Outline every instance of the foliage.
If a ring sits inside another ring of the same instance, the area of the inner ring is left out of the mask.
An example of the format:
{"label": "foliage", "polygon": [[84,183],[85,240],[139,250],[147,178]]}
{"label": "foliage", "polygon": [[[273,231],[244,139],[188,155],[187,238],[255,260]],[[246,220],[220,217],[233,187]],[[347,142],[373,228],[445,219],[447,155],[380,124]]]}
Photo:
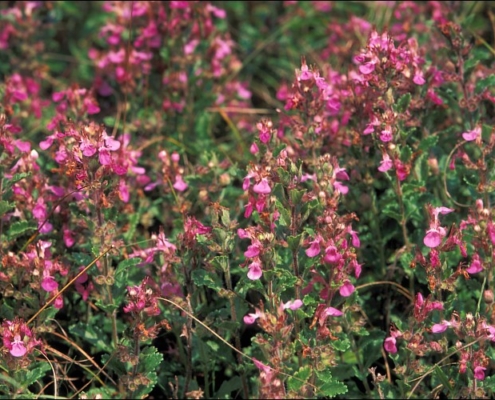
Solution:
{"label": "foliage", "polygon": [[495,170],[493,7],[489,2],[262,2],[108,1],[103,2],[5,2],[0,5],[0,276],[1,306],[0,394],[7,398],[69,397],[94,398],[356,398],[493,397],[495,322],[494,280],[495,236],[494,212]]}

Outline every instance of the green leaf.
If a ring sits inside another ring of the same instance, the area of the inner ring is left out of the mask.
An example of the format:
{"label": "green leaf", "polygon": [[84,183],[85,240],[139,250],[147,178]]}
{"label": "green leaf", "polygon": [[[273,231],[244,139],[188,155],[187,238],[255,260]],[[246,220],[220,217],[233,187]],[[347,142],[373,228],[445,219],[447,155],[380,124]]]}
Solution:
{"label": "green leaf", "polygon": [[139,207],[138,211],[130,215],[128,220],[129,222],[129,227],[127,231],[123,235],[126,242],[131,242],[134,237],[138,223],[139,223],[142,214],[141,211],[141,207]]}
{"label": "green leaf", "polygon": [[153,346],[149,346],[144,348],[141,352],[140,357],[141,361],[140,365],[143,373],[147,373],[153,371],[160,365],[163,360],[163,354],[159,353],[157,348]]}
{"label": "green leaf", "polygon": [[101,329],[98,325],[94,324],[93,325],[80,322],[69,327],[69,331],[73,334],[79,337],[95,347],[99,351],[105,352],[109,352],[109,347],[110,339]]}
{"label": "green leaf", "polygon": [[143,398],[153,390],[158,381],[156,370],[163,360],[163,355],[159,353],[155,347],[151,346],[144,348],[140,355],[140,369],[142,374],[147,377],[150,381],[149,385],[144,386],[140,386],[133,394],[133,398]]}
{"label": "green leaf", "polygon": [[291,201],[294,206],[297,206],[301,204],[302,198],[306,192],[306,190],[299,190],[293,189],[291,190],[290,190],[289,194]]}
{"label": "green leaf", "polygon": [[223,271],[227,271],[228,267],[228,262],[229,260],[227,256],[217,256],[213,258],[211,262],[217,269]]}
{"label": "green leaf", "polygon": [[364,366],[367,369],[375,361],[381,357],[381,351],[386,334],[382,331],[374,330],[371,331],[369,336],[363,337],[359,344],[359,348],[363,350],[362,351]]}
{"label": "green leaf", "polygon": [[71,255],[78,266],[86,266],[90,264],[92,262],[93,258],[90,254],[82,253],[76,252],[78,253],[72,253]]}
{"label": "green leaf", "polygon": [[231,394],[232,392],[236,392],[241,388],[242,384],[241,378],[239,376],[235,376],[233,377],[227,381],[223,381],[223,382],[218,391],[214,396],[214,398],[223,399],[228,399],[232,398]]}
{"label": "green leaf", "polygon": [[412,151],[410,147],[406,145],[407,146],[402,147],[400,157],[401,161],[406,162],[407,162],[411,159],[412,155]]}
{"label": "green leaf", "polygon": [[451,394],[453,391],[453,389],[449,381],[449,380],[445,374],[439,366],[437,365],[434,370],[434,374],[437,378],[443,385],[445,389],[447,389]]}
{"label": "green leaf", "polygon": [[15,207],[15,204],[13,203],[8,202],[4,200],[1,200],[0,203],[0,217],[1,217],[5,214],[11,209]]}
{"label": "green leaf", "polygon": [[288,382],[288,389],[292,391],[299,391],[308,380],[310,378],[312,370],[311,370],[310,366],[300,367],[299,371],[295,372],[293,376],[289,377]]}
{"label": "green leaf", "polygon": [[279,222],[281,226],[290,226],[291,220],[290,213],[282,204],[279,200],[276,200],[276,207],[280,214],[279,218]]}
{"label": "green leaf", "polygon": [[401,223],[402,219],[401,214],[392,208],[396,208],[398,206],[395,204],[389,204],[383,208],[382,213],[384,215],[394,219],[398,222]]}
{"label": "green leaf", "polygon": [[228,209],[222,209],[221,220],[224,227],[230,227],[231,220],[230,218],[230,214]]}
{"label": "green leaf", "polygon": [[26,372],[25,376],[25,380],[22,383],[23,387],[26,388],[34,383],[38,381],[43,377],[45,376],[45,373],[51,369],[50,365],[47,363],[37,363],[35,367]]}
{"label": "green leaf", "polygon": [[487,77],[483,79],[478,80],[476,84],[476,92],[477,94],[484,90],[489,88],[495,86],[495,75],[493,74],[492,74]]}
{"label": "green leaf", "polygon": [[31,176],[31,172],[24,172],[22,173],[17,173],[13,175],[13,177],[7,182],[11,185],[16,183],[23,179],[24,179]]}
{"label": "green leaf", "polygon": [[192,272],[192,279],[196,286],[205,286],[216,291],[223,287],[222,286],[221,282],[219,282],[218,276],[205,270],[199,269]]}
{"label": "green leaf", "polygon": [[16,237],[20,236],[29,231],[36,230],[36,225],[29,221],[17,221],[12,224],[9,229],[7,235],[9,239],[12,239]]}
{"label": "green leaf", "polygon": [[435,146],[438,141],[438,137],[437,135],[433,136],[434,135],[426,137],[427,138],[422,139],[418,147],[418,149],[423,151],[425,152],[429,150],[434,146]]}
{"label": "green leaf", "polygon": [[399,98],[396,104],[396,111],[399,113],[403,113],[406,111],[409,106],[411,99],[411,95],[410,93],[406,93]]}
{"label": "green leaf", "polygon": [[322,372],[317,372],[318,381],[317,384],[318,388],[317,395],[320,396],[327,396],[331,398],[335,397],[335,396],[344,394],[348,392],[347,386],[332,377],[331,371],[327,370]]}
{"label": "green leaf", "polygon": [[331,342],[331,346],[335,349],[339,351],[344,352],[350,348],[350,340],[347,338],[338,338],[340,339]]}
{"label": "green leaf", "polygon": [[289,236],[287,237],[287,241],[292,252],[293,251],[297,251],[301,243],[302,234],[300,234],[296,236]]}

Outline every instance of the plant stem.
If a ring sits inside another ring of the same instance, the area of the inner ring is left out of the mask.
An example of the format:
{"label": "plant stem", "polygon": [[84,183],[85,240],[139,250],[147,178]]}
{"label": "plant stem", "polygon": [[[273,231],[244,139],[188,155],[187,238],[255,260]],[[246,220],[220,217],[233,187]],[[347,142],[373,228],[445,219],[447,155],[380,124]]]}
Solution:
{"label": "plant stem", "polygon": [[[234,332],[235,342],[235,346],[238,351],[236,355],[237,356],[238,364],[242,366],[242,357],[241,352],[242,352],[238,326],[236,327]],[[249,398],[249,391],[244,370],[240,373],[241,377],[243,396],[245,399]],[[229,292],[233,292],[230,270],[230,264],[231,263],[227,262],[227,267],[225,270],[225,275],[226,285]],[[237,317],[234,299],[233,297],[229,297],[230,306],[231,312],[231,318],[232,322],[237,323]]]}

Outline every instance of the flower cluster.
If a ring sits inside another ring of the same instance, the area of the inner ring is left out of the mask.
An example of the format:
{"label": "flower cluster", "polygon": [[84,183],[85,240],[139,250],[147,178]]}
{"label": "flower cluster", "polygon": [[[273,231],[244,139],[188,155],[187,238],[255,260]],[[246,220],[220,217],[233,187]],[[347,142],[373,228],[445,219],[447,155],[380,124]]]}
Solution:
{"label": "flower cluster", "polygon": [[42,345],[41,341],[36,339],[32,331],[23,320],[17,318],[12,321],[6,320],[2,323],[1,332],[4,348],[7,349],[11,356],[18,358],[25,357],[32,353],[35,347],[41,347]]}

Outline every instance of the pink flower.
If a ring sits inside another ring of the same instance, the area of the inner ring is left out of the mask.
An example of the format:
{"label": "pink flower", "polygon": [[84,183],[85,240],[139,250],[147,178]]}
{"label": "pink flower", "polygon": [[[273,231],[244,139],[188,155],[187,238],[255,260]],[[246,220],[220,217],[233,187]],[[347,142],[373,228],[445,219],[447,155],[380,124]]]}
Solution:
{"label": "pink flower", "polygon": [[480,261],[479,256],[478,254],[474,254],[473,259],[470,266],[465,270],[470,274],[475,274],[481,272],[483,269],[482,263]]}
{"label": "pink flower", "polygon": [[348,281],[347,281],[340,287],[339,292],[342,297],[348,297],[355,291],[355,287]]}
{"label": "pink flower", "polygon": [[306,248],[306,255],[311,258],[316,257],[320,252],[320,248],[319,241],[320,240],[316,239],[315,240],[311,242],[310,241],[311,245],[307,250]]}
{"label": "pink flower", "polygon": [[176,179],[174,184],[173,186],[177,191],[181,192],[185,191],[188,187],[187,183],[185,182],[184,181],[181,175],[176,175]]}
{"label": "pink flower", "polygon": [[483,372],[487,369],[484,367],[478,366],[474,368],[474,375],[475,379],[480,380],[482,380],[481,381],[485,379],[485,372]]}
{"label": "pink flower", "polygon": [[261,278],[262,274],[261,264],[259,262],[255,261],[254,261],[247,267],[249,267],[249,271],[247,275],[249,279],[253,280],[257,280]]}
{"label": "pink flower", "polygon": [[431,327],[431,332],[434,333],[442,333],[446,331],[449,326],[451,326],[451,323],[448,321],[444,320],[442,323],[436,324]]}
{"label": "pink flower", "polygon": [[385,172],[392,168],[393,164],[393,163],[388,154],[384,152],[383,157],[383,158],[378,169],[381,172]]}
{"label": "pink flower", "polygon": [[425,245],[431,248],[434,248],[440,245],[443,236],[440,231],[436,229],[431,229],[427,231],[427,235],[425,236],[423,241]]}
{"label": "pink flower", "polygon": [[259,151],[259,149],[256,143],[254,141],[250,147],[250,153],[254,155],[258,153]]}
{"label": "pink flower", "polygon": [[10,351],[11,355],[15,357],[20,357],[24,356],[27,352],[27,348],[25,346],[23,341],[21,340],[20,335],[15,335],[13,342],[12,340],[12,345]]}
{"label": "pink flower", "polygon": [[344,195],[348,193],[349,190],[348,187],[337,181],[336,180],[333,184],[334,188],[335,189]]}
{"label": "pink flower", "polygon": [[341,316],[344,314],[341,311],[332,307],[329,307],[324,310],[323,314],[327,316],[334,316],[336,317]]}
{"label": "pink flower", "polygon": [[288,308],[292,310],[296,310],[300,308],[303,304],[303,302],[299,299],[297,299],[292,301],[292,300],[287,302],[283,304],[283,309],[287,309]]}
{"label": "pink flower", "polygon": [[258,194],[269,194],[271,191],[271,189],[268,182],[266,178],[262,178],[261,181],[253,186],[253,191]]}
{"label": "pink flower", "polygon": [[478,126],[473,129],[473,130],[463,133],[462,136],[466,141],[473,141],[477,139],[481,134],[481,128],[482,127]]}
{"label": "pink flower", "polygon": [[246,252],[244,253],[245,257],[250,258],[252,258],[257,257],[260,253],[260,245],[258,244],[253,244],[249,246]]}
{"label": "pink flower", "polygon": [[388,142],[392,141],[393,137],[392,129],[389,127],[388,127],[380,132],[380,140],[385,143]]}
{"label": "pink flower", "polygon": [[48,276],[44,277],[41,283],[41,286],[45,291],[50,292],[54,291],[58,289],[58,284],[52,276]]}
{"label": "pink flower", "polygon": [[245,324],[253,324],[260,316],[262,314],[258,311],[255,313],[251,313],[246,315],[243,319]]}
{"label": "pink flower", "polygon": [[328,246],[325,251],[325,253],[324,260],[329,263],[337,263],[342,257],[342,255],[340,254],[335,246]]}
{"label": "pink flower", "polygon": [[397,351],[396,343],[397,341],[395,337],[387,337],[384,342],[384,349],[389,353],[393,354],[397,353],[398,349]]}

